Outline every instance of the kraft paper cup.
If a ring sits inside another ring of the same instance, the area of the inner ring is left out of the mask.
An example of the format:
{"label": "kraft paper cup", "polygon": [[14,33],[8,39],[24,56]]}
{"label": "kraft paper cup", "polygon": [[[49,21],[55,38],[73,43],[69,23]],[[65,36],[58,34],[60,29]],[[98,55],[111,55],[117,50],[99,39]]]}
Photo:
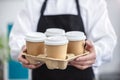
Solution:
{"label": "kraft paper cup", "polygon": [[65,30],[64,29],[56,28],[48,28],[45,32],[45,33],[47,37],[54,36],[65,36]]}
{"label": "kraft paper cup", "polygon": [[75,55],[79,55],[84,53],[84,51],[85,41],[86,37],[84,33],[79,31],[70,31],[66,33],[66,37],[67,37],[69,41],[68,48],[67,52],[70,53],[74,53]]}
{"label": "kraft paper cup", "polygon": [[32,33],[28,33],[26,36],[26,43],[27,49],[27,53],[34,56],[37,56],[41,54],[44,54],[44,42],[46,38],[45,34],[40,32],[30,32]]}
{"label": "kraft paper cup", "polygon": [[66,37],[64,36],[55,36],[53,37],[49,37],[45,40],[46,50],[47,57],[53,58],[56,59],[66,59],[67,51],[67,47],[68,41]]}

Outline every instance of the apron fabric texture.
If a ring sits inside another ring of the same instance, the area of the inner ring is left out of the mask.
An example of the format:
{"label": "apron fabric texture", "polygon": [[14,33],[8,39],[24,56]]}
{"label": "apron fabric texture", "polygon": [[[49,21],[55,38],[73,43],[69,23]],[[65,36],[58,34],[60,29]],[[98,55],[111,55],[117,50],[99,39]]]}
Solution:
{"label": "apron fabric texture", "polygon": [[[76,6],[78,14],[79,15],[72,15],[68,14],[60,15],[43,15],[47,4],[47,0],[45,0],[41,9],[41,16],[38,23],[37,32],[44,32],[47,30],[45,29],[52,28],[59,28],[63,29],[67,32],[68,31],[81,31],[85,33],[84,28],[83,22],[81,17],[79,4],[78,0],[74,0],[76,1]],[[46,65],[45,64],[40,67],[36,69],[33,69],[32,72],[32,80],[93,80],[94,76],[93,70],[92,67],[88,68],[84,70],[81,70],[76,68],[72,66],[68,66],[67,69],[63,70],[56,69],[52,70],[47,69]]]}

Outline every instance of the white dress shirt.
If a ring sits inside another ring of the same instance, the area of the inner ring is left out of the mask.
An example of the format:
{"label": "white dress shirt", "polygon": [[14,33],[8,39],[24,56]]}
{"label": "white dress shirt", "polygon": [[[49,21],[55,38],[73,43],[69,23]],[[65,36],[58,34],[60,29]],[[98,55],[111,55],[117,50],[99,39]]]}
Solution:
{"label": "white dress shirt", "polygon": [[[87,39],[92,41],[94,44],[96,51],[96,61],[94,65],[93,64],[94,69],[99,66],[103,63],[110,61],[112,54],[112,52],[115,46],[116,42],[116,35],[114,31],[108,16],[107,6],[105,0],[79,0],[80,7],[82,19],[83,19],[85,31],[87,36]],[[11,49],[11,57],[16,60],[20,52],[22,46],[25,45],[25,34],[26,34],[31,31],[34,32],[35,32],[37,28],[37,24],[40,17],[40,13],[41,7],[44,1],[45,0],[24,0],[26,1],[26,5],[24,9],[19,13],[15,22],[12,30],[10,36],[10,40],[9,44]],[[45,15],[71,14],[77,15],[77,12],[75,0],[48,0],[48,1],[44,14]]]}

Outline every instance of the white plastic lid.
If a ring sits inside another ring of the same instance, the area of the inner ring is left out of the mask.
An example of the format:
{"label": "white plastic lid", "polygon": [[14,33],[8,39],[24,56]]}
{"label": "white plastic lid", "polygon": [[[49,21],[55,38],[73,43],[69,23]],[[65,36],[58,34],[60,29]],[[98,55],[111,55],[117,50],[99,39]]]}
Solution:
{"label": "white plastic lid", "polygon": [[74,41],[85,40],[86,38],[85,34],[83,32],[79,31],[70,31],[66,33],[66,37],[67,37],[69,41]]}
{"label": "white plastic lid", "polygon": [[65,30],[64,29],[56,28],[48,28],[45,33],[46,35],[46,36],[50,37],[51,36],[64,36],[65,34]]}
{"label": "white plastic lid", "polygon": [[27,34],[26,35],[26,41],[35,42],[41,42],[45,41],[46,37],[44,33],[40,32],[31,32]]}
{"label": "white plastic lid", "polygon": [[68,43],[68,39],[64,36],[51,36],[53,37],[49,37],[45,40],[45,44],[48,45],[63,45]]}

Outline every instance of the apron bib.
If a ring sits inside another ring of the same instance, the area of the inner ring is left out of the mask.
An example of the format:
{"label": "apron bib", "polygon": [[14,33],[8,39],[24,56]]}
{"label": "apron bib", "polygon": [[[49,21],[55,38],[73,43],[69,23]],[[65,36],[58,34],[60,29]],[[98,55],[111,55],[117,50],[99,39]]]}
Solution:
{"label": "apron bib", "polygon": [[[78,0],[74,0],[76,1],[76,6],[78,14],[79,15],[65,15],[67,14],[63,15],[43,15],[46,7],[47,1],[48,0],[45,0],[41,9],[41,18],[40,18],[38,23],[37,32],[45,32],[47,28],[59,28],[63,29],[67,32],[68,31],[81,31],[85,33],[84,28],[83,22],[81,17],[79,5]],[[51,70],[47,69],[46,65],[45,64],[43,65],[39,68],[32,70],[32,80],[93,80],[94,76],[93,70],[92,67],[88,68],[84,70],[81,70],[76,68],[72,66],[68,66],[67,69],[63,70],[59,70],[57,69]]]}

